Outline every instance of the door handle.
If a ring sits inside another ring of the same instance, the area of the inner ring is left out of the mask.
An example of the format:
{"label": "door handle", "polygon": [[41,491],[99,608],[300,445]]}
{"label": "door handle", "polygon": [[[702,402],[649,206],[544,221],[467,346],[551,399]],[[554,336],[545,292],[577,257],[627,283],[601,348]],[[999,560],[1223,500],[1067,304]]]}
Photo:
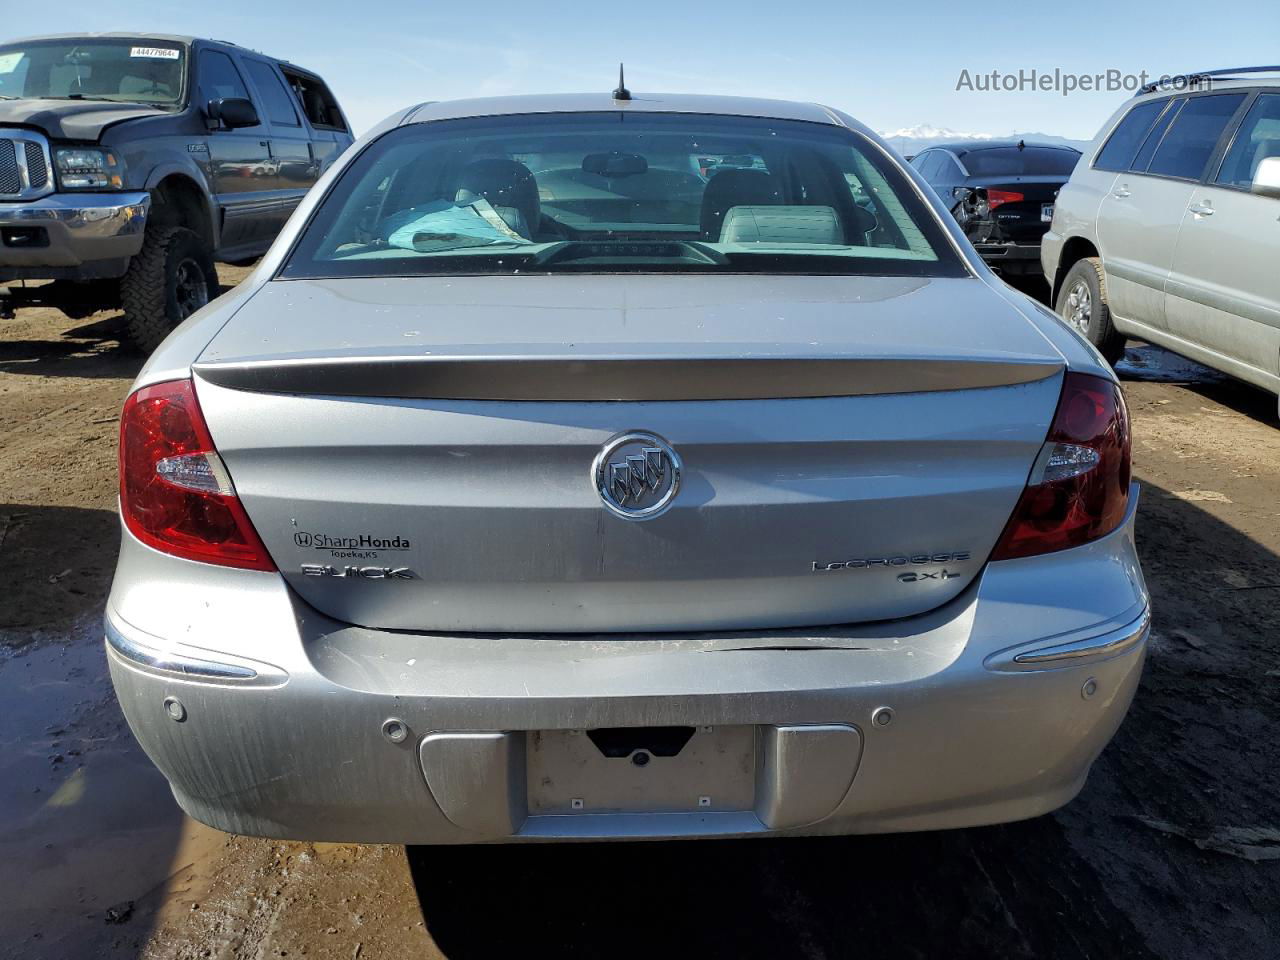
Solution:
{"label": "door handle", "polygon": [[1208,200],[1203,200],[1198,204],[1194,205],[1188,209],[1197,217],[1203,217],[1212,216],[1215,211],[1211,204]]}
{"label": "door handle", "polygon": [[1130,196],[1130,192],[1127,188],[1122,186],[1114,190],[1112,194],[1113,198],[1120,199],[1126,198]]}

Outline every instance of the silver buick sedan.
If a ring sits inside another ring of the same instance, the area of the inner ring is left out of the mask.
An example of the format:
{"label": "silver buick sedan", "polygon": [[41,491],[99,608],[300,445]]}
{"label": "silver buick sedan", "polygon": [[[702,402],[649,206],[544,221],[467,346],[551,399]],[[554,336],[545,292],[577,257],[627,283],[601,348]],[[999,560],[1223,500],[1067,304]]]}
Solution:
{"label": "silver buick sedan", "polygon": [[1116,378],[1091,345],[985,267],[926,184],[871,132],[841,112],[816,105],[717,97],[628,95],[503,98],[419,105],[376,127],[317,184],[253,275],[175,330],[142,371],[122,412],[120,457],[123,546],[104,624],[112,677],[130,725],[190,816],[233,833],[314,840],[425,843],[597,838],[859,833],[959,827],[1035,816],[1069,802],[1129,708],[1145,655],[1150,607],[1134,546],[1129,421]]}

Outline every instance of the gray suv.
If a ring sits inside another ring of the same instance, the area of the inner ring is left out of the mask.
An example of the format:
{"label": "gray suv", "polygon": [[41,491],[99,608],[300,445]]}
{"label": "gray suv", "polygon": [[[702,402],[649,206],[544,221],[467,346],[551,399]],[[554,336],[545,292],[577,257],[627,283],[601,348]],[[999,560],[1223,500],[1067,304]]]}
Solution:
{"label": "gray suv", "polygon": [[215,259],[234,264],[263,254],[307,189],[352,141],[345,117],[323,80],[311,72],[228,43],[186,37],[126,34],[85,34],[27,39],[0,45],[0,284],[16,280],[53,280],[51,284],[0,289],[0,316],[11,315],[16,306],[36,304],[58,307],[73,318],[118,305],[125,309],[130,337],[142,348],[152,350],[172,328],[216,295]]}
{"label": "gray suv", "polygon": [[1273,392],[1280,393],[1280,158],[1280,66],[1191,74],[1146,89],[1109,119],[1059,195],[1051,228],[1042,241],[1042,262],[1060,314],[1114,362],[1122,353],[1126,335],[1143,338]]}

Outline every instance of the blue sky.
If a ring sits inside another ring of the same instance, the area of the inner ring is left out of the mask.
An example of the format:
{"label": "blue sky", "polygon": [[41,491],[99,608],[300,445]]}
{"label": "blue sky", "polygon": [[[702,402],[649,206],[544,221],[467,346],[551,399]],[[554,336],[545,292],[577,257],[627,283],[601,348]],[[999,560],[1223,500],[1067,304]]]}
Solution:
{"label": "blue sky", "polygon": [[601,2],[474,0],[467,2],[312,0],[227,0],[181,6],[169,0],[113,0],[109,4],[64,6],[9,2],[3,25],[8,37],[78,30],[128,30],[195,34],[231,40],[314,69],[326,77],[359,132],[399,107],[423,100],[506,93],[612,89],[618,60],[626,61],[629,86],[638,91],[713,92],[821,101],[842,108],[880,131],[926,124],[979,133],[1041,132],[1089,139],[1126,93],[976,92],[955,90],[962,71],[1015,73],[1022,69],[1090,74],[1107,70],[1160,73],[1280,62],[1280,1],[1240,0],[1228,10],[1203,0],[1015,2],[799,2],[764,5],[747,0],[644,0]]}

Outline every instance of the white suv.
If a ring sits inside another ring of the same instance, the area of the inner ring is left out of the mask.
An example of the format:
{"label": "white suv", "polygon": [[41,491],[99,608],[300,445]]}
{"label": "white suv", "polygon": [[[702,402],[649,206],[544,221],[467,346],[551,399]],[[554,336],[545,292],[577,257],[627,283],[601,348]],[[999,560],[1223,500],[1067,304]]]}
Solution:
{"label": "white suv", "polygon": [[1042,244],[1042,262],[1058,312],[1114,362],[1122,353],[1126,335],[1153,342],[1271,391],[1280,393],[1280,66],[1202,73],[1147,87],[1107,122],[1059,195],[1052,225]]}

